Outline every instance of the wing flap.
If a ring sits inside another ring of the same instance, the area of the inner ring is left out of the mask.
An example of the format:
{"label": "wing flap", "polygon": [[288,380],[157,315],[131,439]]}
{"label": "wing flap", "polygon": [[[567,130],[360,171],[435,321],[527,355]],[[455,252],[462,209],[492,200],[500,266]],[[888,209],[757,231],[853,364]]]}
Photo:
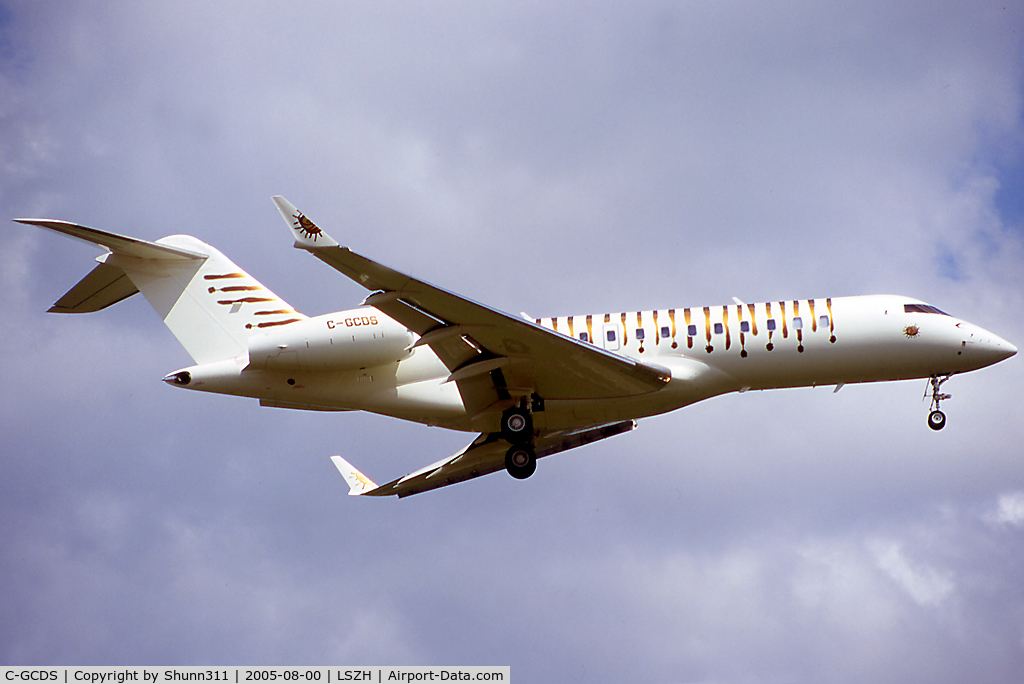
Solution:
{"label": "wing flap", "polygon": [[402,321],[404,325],[421,336],[446,325],[444,321],[420,309],[411,303],[401,300],[396,292],[392,291],[388,292],[379,290],[366,297],[363,303],[374,307],[395,319]]}

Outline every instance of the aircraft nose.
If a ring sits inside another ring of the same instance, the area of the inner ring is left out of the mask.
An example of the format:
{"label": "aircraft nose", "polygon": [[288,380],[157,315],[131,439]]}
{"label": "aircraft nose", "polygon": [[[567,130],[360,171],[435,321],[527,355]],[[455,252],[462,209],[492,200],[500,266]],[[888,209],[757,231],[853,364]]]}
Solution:
{"label": "aircraft nose", "polygon": [[1000,339],[1001,347],[1001,352],[1004,356],[1001,360],[1011,357],[1017,353],[1017,348],[1012,344],[1004,340]]}
{"label": "aircraft nose", "polygon": [[979,330],[980,334],[974,346],[976,350],[976,355],[982,358],[987,365],[999,362],[1017,354],[1017,348],[1012,344],[996,335],[984,330]]}

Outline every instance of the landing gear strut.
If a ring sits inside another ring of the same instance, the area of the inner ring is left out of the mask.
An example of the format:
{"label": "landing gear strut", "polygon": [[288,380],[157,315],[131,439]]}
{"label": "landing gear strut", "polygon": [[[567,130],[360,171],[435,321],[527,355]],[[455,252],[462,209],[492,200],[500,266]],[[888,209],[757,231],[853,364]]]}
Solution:
{"label": "landing gear strut", "polygon": [[930,386],[926,387],[925,394],[927,398],[930,388],[931,396],[930,412],[928,418],[928,426],[933,430],[940,430],[946,425],[946,416],[940,409],[940,402],[951,398],[950,394],[941,393],[940,389],[942,384],[951,377],[951,374],[931,376],[929,382]]}

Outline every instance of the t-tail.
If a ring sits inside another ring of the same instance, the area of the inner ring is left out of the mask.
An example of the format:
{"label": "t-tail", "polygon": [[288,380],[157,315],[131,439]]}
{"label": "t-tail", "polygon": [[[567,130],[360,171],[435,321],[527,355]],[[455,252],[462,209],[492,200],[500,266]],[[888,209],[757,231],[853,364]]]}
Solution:
{"label": "t-tail", "polygon": [[49,311],[57,313],[86,313],[102,310],[141,291],[196,363],[205,364],[241,357],[247,354],[250,336],[263,332],[268,332],[306,318],[249,275],[216,249],[191,236],[175,235],[153,242],[123,236],[62,221],[38,219],[15,219],[21,223],[43,227],[99,246],[107,251],[97,258],[98,265],[54,304]]}

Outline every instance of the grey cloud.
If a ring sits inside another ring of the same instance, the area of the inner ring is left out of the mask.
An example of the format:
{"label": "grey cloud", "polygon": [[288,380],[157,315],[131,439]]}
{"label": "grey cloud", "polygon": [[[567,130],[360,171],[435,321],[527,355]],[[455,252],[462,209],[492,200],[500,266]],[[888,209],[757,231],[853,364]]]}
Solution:
{"label": "grey cloud", "polygon": [[[507,663],[522,681],[604,681],[638,675],[651,681],[1011,681],[1024,667],[1022,644],[1019,384],[1024,378],[1016,360],[950,381],[949,426],[935,435],[924,426],[923,382],[730,395],[644,422],[633,433],[545,460],[526,484],[497,475],[401,502],[351,499],[327,457],[340,452],[380,482],[454,452],[469,438],[373,416],[306,414],[260,408],[252,401],[174,391],[158,380],[189,361],[140,297],[88,317],[49,317],[42,312],[87,270],[96,251],[14,223],[0,230],[3,476],[0,485],[2,663]],[[0,201],[9,216],[49,215],[151,239],[184,231],[212,243],[301,311],[320,313],[356,304],[364,293],[290,246],[268,197],[282,192],[351,247],[478,300],[540,316],[723,302],[891,291],[921,297],[1017,342],[1024,338],[1021,227],[999,212],[1021,153],[1021,10],[999,4],[790,5],[465,5],[210,3],[162,5],[13,2],[0,17]]]}

